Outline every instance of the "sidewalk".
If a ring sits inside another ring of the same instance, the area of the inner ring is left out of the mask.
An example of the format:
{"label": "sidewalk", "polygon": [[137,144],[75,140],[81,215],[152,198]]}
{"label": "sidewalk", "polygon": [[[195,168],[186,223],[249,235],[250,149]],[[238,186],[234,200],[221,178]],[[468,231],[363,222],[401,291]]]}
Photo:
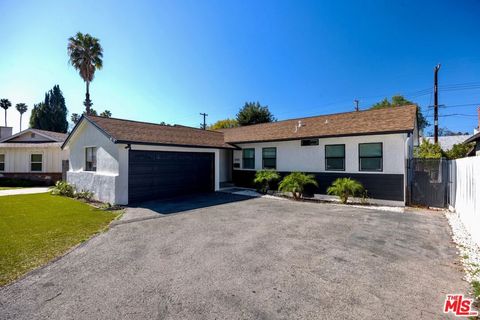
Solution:
{"label": "sidewalk", "polygon": [[24,194],[28,194],[43,193],[48,192],[49,188],[50,187],[33,187],[31,188],[24,188],[14,189],[4,190],[0,190],[0,196],[20,195]]}

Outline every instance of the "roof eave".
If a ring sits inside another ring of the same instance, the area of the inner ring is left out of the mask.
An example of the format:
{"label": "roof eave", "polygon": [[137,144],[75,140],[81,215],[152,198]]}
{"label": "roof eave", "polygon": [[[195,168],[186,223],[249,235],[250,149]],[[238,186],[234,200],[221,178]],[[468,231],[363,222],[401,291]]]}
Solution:
{"label": "roof eave", "polygon": [[217,146],[195,145],[185,144],[163,143],[158,143],[141,141],[121,140],[117,140],[113,143],[119,144],[142,145],[163,146],[178,147],[193,148],[214,149],[225,149],[230,150],[237,149],[239,148],[228,143],[228,146]]}
{"label": "roof eave", "polygon": [[232,144],[253,143],[270,142],[289,141],[300,140],[304,139],[325,138],[334,138],[341,137],[358,136],[373,135],[392,134],[411,133],[415,130],[411,129],[407,129],[403,130],[386,131],[380,132],[372,132],[358,133],[348,134],[326,135],[317,135],[297,137],[287,138],[271,139],[257,140],[235,141],[226,141],[226,143]]}
{"label": "roof eave", "polygon": [[88,118],[88,116],[82,115],[81,117],[72,130],[65,140],[61,147],[62,151],[63,150],[70,140],[70,139],[75,133],[78,128],[84,120],[87,121],[95,127],[111,141],[115,144],[117,140],[113,137],[97,124],[95,122]]}

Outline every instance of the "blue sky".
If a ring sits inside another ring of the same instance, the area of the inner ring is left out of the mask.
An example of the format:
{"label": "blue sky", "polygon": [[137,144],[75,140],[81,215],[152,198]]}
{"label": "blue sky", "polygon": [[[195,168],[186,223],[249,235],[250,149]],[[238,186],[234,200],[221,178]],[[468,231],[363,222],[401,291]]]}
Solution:
{"label": "blue sky", "polygon": [[[480,103],[480,2],[474,1],[219,1],[29,1],[0,0],[0,40],[0,97],[10,99],[13,103],[24,102],[31,108],[44,97],[44,93],[54,85],[59,84],[64,94],[70,112],[81,113],[85,87],[78,73],[69,65],[66,49],[68,37],[79,31],[99,37],[104,50],[104,68],[97,73],[90,92],[96,110],[110,109],[115,117],[198,126],[201,121],[200,111],[208,113],[208,123],[234,116],[245,101],[257,101],[268,106],[278,119],[348,111],[353,109],[353,100],[358,98],[362,109],[385,97],[400,93],[420,104],[426,115],[431,117],[433,67],[440,62],[440,103],[448,107],[440,109],[440,124],[453,130],[470,131],[477,125],[476,106],[455,106]],[[12,107],[8,114],[9,124],[18,130],[18,113]],[[3,125],[3,112],[0,119]]]}

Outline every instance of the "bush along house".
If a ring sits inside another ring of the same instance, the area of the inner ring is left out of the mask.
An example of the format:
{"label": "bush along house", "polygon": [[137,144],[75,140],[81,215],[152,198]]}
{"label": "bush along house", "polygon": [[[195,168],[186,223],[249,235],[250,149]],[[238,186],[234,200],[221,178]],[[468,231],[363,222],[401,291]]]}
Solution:
{"label": "bush along house", "polygon": [[389,201],[390,204],[404,205],[406,200],[407,172],[408,160],[413,157],[413,149],[418,143],[417,106],[408,106],[316,116],[221,130],[224,134],[225,142],[239,148],[233,151],[232,181],[237,186],[251,187],[255,172],[262,169],[276,169],[282,176],[294,171],[298,171],[313,174],[318,182],[319,186],[310,188],[310,193],[326,194],[326,190],[338,177],[349,177],[362,183],[366,190],[369,198]]}

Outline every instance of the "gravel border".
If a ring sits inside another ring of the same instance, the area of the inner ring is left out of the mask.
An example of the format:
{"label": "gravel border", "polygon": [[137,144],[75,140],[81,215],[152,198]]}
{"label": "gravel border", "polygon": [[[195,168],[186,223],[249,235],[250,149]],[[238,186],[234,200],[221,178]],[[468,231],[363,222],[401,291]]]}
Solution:
{"label": "gravel border", "polygon": [[451,227],[452,233],[452,240],[456,243],[465,272],[465,276],[464,278],[467,282],[472,283],[472,281],[480,281],[480,247],[475,243],[466,229],[458,214],[454,212],[446,211],[445,215]]}

